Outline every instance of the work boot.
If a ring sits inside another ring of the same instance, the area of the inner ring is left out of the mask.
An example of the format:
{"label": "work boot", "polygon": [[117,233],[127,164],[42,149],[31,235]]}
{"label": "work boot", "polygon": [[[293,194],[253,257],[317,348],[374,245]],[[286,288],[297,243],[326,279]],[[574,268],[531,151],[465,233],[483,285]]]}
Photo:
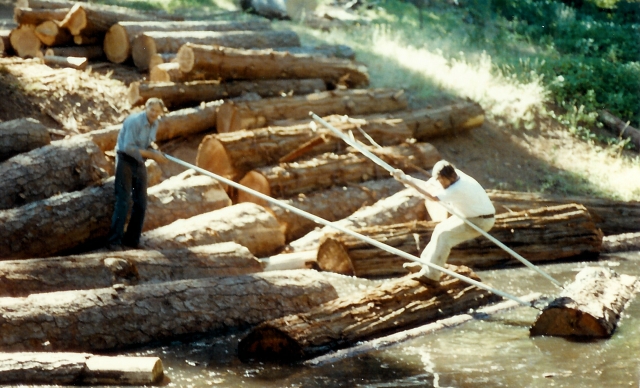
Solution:
{"label": "work boot", "polygon": [[125,250],[123,246],[119,244],[107,244],[105,248],[106,248],[107,251],[115,252],[118,251],[123,251]]}

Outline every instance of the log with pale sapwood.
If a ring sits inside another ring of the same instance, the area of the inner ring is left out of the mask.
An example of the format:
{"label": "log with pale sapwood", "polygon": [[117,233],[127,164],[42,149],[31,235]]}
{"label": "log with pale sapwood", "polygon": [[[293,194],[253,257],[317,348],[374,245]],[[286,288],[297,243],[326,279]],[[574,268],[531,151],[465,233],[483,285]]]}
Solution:
{"label": "log with pale sapwood", "polygon": [[[480,307],[498,299],[495,295],[447,275],[438,285],[423,285],[413,275],[390,281],[372,288],[327,302],[307,312],[286,316],[262,323],[255,328],[238,343],[238,357],[244,361],[260,361],[297,362],[332,350],[346,347],[360,341],[371,339],[414,327]],[[449,266],[451,270],[476,280],[480,280],[469,268]]]}
{"label": "log with pale sapwood", "polygon": [[[271,126],[263,128],[207,135],[201,141],[196,159],[197,166],[231,179],[238,179],[253,169],[276,164],[280,162],[292,162],[303,157],[309,157],[329,152],[345,152],[346,145],[330,131],[324,128],[318,128],[314,123],[307,120],[300,124],[284,127]],[[330,116],[325,118],[342,131],[351,131],[356,139],[368,142],[357,128],[363,129],[377,144],[384,146],[400,144],[413,136],[406,126],[394,120],[383,119],[367,121],[363,120],[354,120],[342,121],[340,116]]]}
{"label": "log with pale sapwood", "polygon": [[161,98],[167,107],[173,108],[197,105],[201,103],[240,96],[246,93],[256,93],[263,97],[272,97],[286,95],[303,95],[326,90],[326,84],[320,79],[285,79],[261,80],[220,82],[215,80],[180,83],[166,82],[132,82],[129,87],[128,98],[132,106],[142,105],[151,97]]}
{"label": "log with pale sapwood", "polygon": [[[536,209],[515,213],[504,213],[496,216],[496,223],[489,233],[494,237],[532,262],[541,263],[562,260],[579,260],[592,259],[598,256],[602,242],[602,234],[596,227],[587,210],[581,205],[572,204]],[[320,241],[317,256],[318,266],[324,270],[361,277],[373,277],[403,275],[408,273],[402,266],[407,260],[382,250],[342,232],[328,231]],[[437,222],[415,221],[401,224],[360,228],[356,232],[418,257],[430,240]],[[482,236],[456,246],[452,250],[447,262],[458,265],[464,265],[474,268],[483,268],[517,264],[519,263],[506,252]]]}
{"label": "log with pale sapwood", "polygon": [[408,102],[404,91],[395,89],[346,89],[315,93],[303,96],[296,96],[280,98],[267,98],[259,101],[245,102],[227,101],[219,107],[217,118],[217,127],[218,133],[222,133],[263,127],[277,120],[287,119],[292,120],[307,119],[311,111],[320,116],[326,116],[335,114],[362,115],[377,113],[399,111],[407,108]]}
{"label": "log with pale sapwood", "polygon": [[35,33],[35,25],[20,25],[19,27],[12,30],[9,36],[11,46],[18,56],[25,58],[37,58],[42,57],[41,47],[42,49],[42,43]]}
{"label": "log with pale sapwood", "polygon": [[637,289],[637,277],[617,273],[608,268],[600,267],[588,267],[582,269],[576,276],[575,281],[565,287],[558,297],[546,306],[536,319],[530,330],[530,336],[540,336],[538,335],[586,338],[608,338],[612,336],[621,318],[625,308],[635,296]]}
{"label": "log with pale sapwood", "polygon": [[281,271],[235,276],[226,276],[129,286],[121,285],[106,288],[34,294],[24,298],[2,298],[0,305],[0,325],[4,328],[0,337],[0,351],[94,351],[124,348],[160,340],[168,340],[181,335],[202,333],[251,325],[283,316],[303,312],[337,297],[336,291],[323,275],[314,271],[302,270],[298,271]]}
{"label": "log with pale sapwood", "polygon": [[70,7],[66,8],[38,8],[14,7],[14,21],[19,25],[27,24],[36,26],[47,21],[62,21],[70,9]]}
{"label": "log with pale sapwood", "polygon": [[125,284],[130,285],[146,283],[153,283],[218,276],[234,276],[251,273],[262,272],[262,264],[247,248],[232,242],[221,243],[187,248],[160,251],[150,250],[127,250],[119,252],[100,251],[86,254],[22,260],[10,260],[0,261],[0,296],[20,297],[38,293],[110,287],[117,284]]}
{"label": "log with pale sapwood", "polygon": [[122,21],[142,21],[154,19],[149,15],[143,15],[131,10],[117,10],[114,8],[109,8],[89,3],[83,3],[77,2],[69,11],[65,17],[60,23],[60,26],[69,30],[72,35],[93,36],[104,36],[111,26]]}
{"label": "log with pale sapwood", "polygon": [[123,63],[131,57],[131,46],[135,37],[142,33],[152,31],[163,32],[186,31],[232,31],[267,30],[271,29],[271,22],[264,20],[238,21],[217,20],[201,21],[136,21],[120,22],[112,25],[107,32],[104,39],[104,50],[109,60],[114,63]]}
{"label": "log with pale sapwood", "polygon": [[605,126],[608,129],[617,136],[623,138],[628,139],[638,152],[640,149],[640,130],[630,126],[630,122],[626,122],[606,110],[600,110],[598,113],[598,118]]}
{"label": "log with pale sapwood", "polygon": [[144,32],[136,36],[131,44],[131,53],[135,66],[141,70],[147,70],[150,57],[157,53],[177,53],[181,46],[189,42],[197,44],[217,45],[229,47],[244,48],[265,48],[281,46],[300,46],[299,36],[295,32],[288,30],[264,30],[262,31],[170,31],[166,32],[162,31],[157,32],[153,31]]}
{"label": "log with pale sapwood", "polygon": [[115,356],[106,356],[83,353],[57,352],[12,352],[8,353],[0,353],[0,383],[5,384],[31,385],[35,384],[70,385],[114,385],[135,386],[159,384],[163,380],[164,371],[161,359],[157,357]]}
{"label": "log with pale sapwood", "polygon": [[84,46],[69,46],[49,47],[45,52],[45,56],[77,57],[83,57],[90,61],[100,59],[104,57],[104,52],[101,46],[97,45],[86,45]]}
{"label": "log with pale sapwood", "polygon": [[64,28],[59,27],[57,23],[53,21],[46,21],[38,25],[37,25],[34,31],[36,35],[45,46],[62,46],[74,43],[73,42],[73,36]]}
{"label": "log with pale sapwood", "polygon": [[640,231],[635,233],[625,233],[616,235],[606,236],[603,238],[603,242],[602,253],[611,253],[633,251],[640,251]]}
{"label": "log with pale sapwood", "polygon": [[179,49],[176,60],[180,66],[180,70],[184,73],[192,73],[204,79],[220,79],[224,80],[237,79],[311,78],[319,78],[332,85],[341,84],[351,88],[366,87],[369,83],[369,76],[365,66],[346,59],[321,57],[303,54],[294,54],[287,52],[279,52],[268,49],[254,50],[187,43]]}
{"label": "log with pale sapwood", "polygon": [[0,123],[0,161],[3,161],[18,154],[26,152],[48,145],[51,141],[51,137],[47,128],[34,118],[23,118],[19,119],[11,120]]}
{"label": "log with pale sapwood", "polygon": [[53,56],[49,56],[45,55],[43,58],[44,63],[49,66],[54,67],[59,67],[72,68],[78,70],[85,70],[88,64],[87,58],[81,57],[71,57]]}
{"label": "log with pale sapwood", "polygon": [[157,83],[161,82],[166,83],[170,82],[175,83],[183,83],[193,81],[184,73],[180,71],[178,63],[173,61],[167,62],[161,62],[157,60],[158,54],[153,54],[149,59],[148,65],[149,71],[149,81],[153,83]]}

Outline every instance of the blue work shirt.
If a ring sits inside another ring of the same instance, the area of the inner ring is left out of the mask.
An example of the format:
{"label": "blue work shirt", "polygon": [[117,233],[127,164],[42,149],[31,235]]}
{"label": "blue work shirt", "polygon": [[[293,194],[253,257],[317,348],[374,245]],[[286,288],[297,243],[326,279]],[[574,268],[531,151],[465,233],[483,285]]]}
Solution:
{"label": "blue work shirt", "polygon": [[126,118],[118,135],[117,142],[115,149],[116,152],[122,152],[142,162],[142,158],[139,151],[149,149],[151,143],[155,141],[159,120],[156,120],[153,124],[149,124],[145,110],[141,112],[132,114]]}

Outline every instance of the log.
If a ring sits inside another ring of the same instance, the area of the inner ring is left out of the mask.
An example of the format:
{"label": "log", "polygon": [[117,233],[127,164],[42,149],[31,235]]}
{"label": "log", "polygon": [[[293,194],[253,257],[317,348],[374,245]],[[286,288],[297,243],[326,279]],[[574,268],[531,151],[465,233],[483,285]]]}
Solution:
{"label": "log", "polygon": [[70,9],[75,3],[74,1],[62,0],[17,0],[15,3],[15,7],[20,8],[29,8],[36,9],[43,8],[48,9],[65,8]]}
{"label": "log", "polygon": [[265,48],[281,46],[300,46],[300,41],[298,36],[295,32],[287,30],[265,30],[261,31],[181,31],[159,32],[151,31],[142,33],[136,36],[131,44],[131,53],[135,66],[141,70],[147,70],[150,57],[157,53],[177,53],[181,46],[188,42],[198,44],[216,45],[239,48]]}
{"label": "log", "polygon": [[309,118],[309,110],[322,117],[334,114],[360,115],[403,110],[408,106],[407,98],[402,90],[378,89],[357,89],[353,90],[337,90],[311,94],[304,96],[297,96],[282,98],[269,98],[251,102],[239,102],[227,101],[219,108],[217,118],[217,127],[218,133],[237,131],[243,129],[260,128],[276,120],[288,119],[293,120]]}
{"label": "log", "polygon": [[102,35],[75,35],[74,34],[73,39],[74,44],[81,46],[92,46],[100,44],[103,40],[103,39]]}
{"label": "log", "polygon": [[11,45],[10,38],[11,30],[0,30],[0,56],[7,56],[12,54],[13,53],[13,49]]}
{"label": "log", "polygon": [[640,151],[640,130],[637,129],[629,125],[629,122],[625,122],[606,110],[600,110],[598,113],[598,119],[604,124],[606,128],[613,132],[616,136],[631,140],[630,143],[634,146],[637,151]]}
{"label": "log", "polygon": [[617,235],[609,236],[605,236],[603,239],[602,253],[611,253],[631,251],[640,251],[640,231],[635,233],[626,233]]}
{"label": "log", "polygon": [[172,62],[174,62],[175,58],[176,58],[177,54],[171,53],[160,53],[153,55],[149,60],[149,68],[150,70],[161,64]]}
{"label": "log", "polygon": [[104,56],[104,52],[101,46],[97,45],[87,45],[83,46],[69,46],[49,47],[45,52],[45,56],[77,57],[83,57],[90,61],[95,60],[102,59]]}
{"label": "log", "polygon": [[297,21],[303,20],[310,15],[313,15],[318,5],[318,1],[308,0],[287,0],[283,1],[265,0],[240,0],[240,5],[244,11],[252,12],[270,19],[291,19]]}
{"label": "log", "polygon": [[0,209],[6,209],[19,206],[55,195],[61,192],[80,190],[89,185],[94,184],[108,176],[107,172],[111,169],[103,153],[94,143],[84,140],[61,140],[28,152],[20,154],[0,163]]}
{"label": "log", "polygon": [[73,42],[73,37],[68,30],[59,27],[57,23],[53,21],[46,21],[36,26],[34,31],[39,40],[46,46],[61,46],[69,44]]}
{"label": "log", "polygon": [[48,129],[37,120],[30,118],[23,118],[7,121],[0,123],[0,161],[3,161],[18,154],[32,150],[50,144],[51,140]]}
{"label": "log", "polygon": [[164,371],[161,359],[157,357],[111,356],[103,356],[84,353],[56,352],[14,352],[10,353],[0,353],[0,384],[23,384],[86,385],[132,385],[130,386],[157,384],[161,382],[164,376]]}
{"label": "log", "polygon": [[40,8],[14,7],[14,20],[19,25],[38,25],[47,21],[62,21],[71,8]]}
{"label": "log", "polygon": [[276,219],[262,207],[255,204],[245,203],[227,207],[188,218],[178,220],[168,225],[142,233],[140,244],[142,248],[161,250],[166,249],[173,249],[231,241],[246,246],[252,254],[258,257],[271,255],[284,246],[284,236]]}
{"label": "log", "polygon": [[[303,193],[307,193],[337,185],[345,185],[389,176],[388,172],[357,151],[353,151],[345,154],[326,153],[314,158],[295,162],[257,168],[248,173],[238,183],[275,198],[286,198]],[[430,143],[416,143],[384,147],[374,151],[377,155],[388,163],[398,165],[397,158],[411,159],[414,163],[425,168],[431,168],[441,157],[437,150]],[[239,193],[237,198],[238,202],[249,201],[261,201],[252,195]]]}
{"label": "log", "polygon": [[326,90],[326,84],[321,79],[305,79],[301,80],[291,79],[280,79],[274,80],[233,81],[222,83],[218,81],[198,81],[182,83],[164,82],[132,82],[129,88],[128,99],[132,106],[142,105],[151,97],[160,97],[168,108],[175,108],[197,105],[201,103],[228,98],[238,97],[246,93],[256,93],[262,97],[272,97],[285,95],[302,95]]}
{"label": "log", "polygon": [[185,83],[190,81],[186,75],[180,71],[178,62],[166,62],[158,63],[157,56],[160,54],[153,54],[149,60],[148,64],[149,72],[149,80],[153,83]]}
{"label": "log", "polygon": [[[368,290],[332,300],[307,312],[287,316],[261,323],[238,343],[238,357],[245,362],[251,361],[292,362],[304,360],[335,349],[343,348],[360,341],[372,339],[414,327],[480,307],[498,299],[487,291],[448,276],[437,286],[425,286],[411,275],[403,278],[391,281]],[[472,271],[464,267],[454,269],[459,273],[477,280],[480,280]]]}
{"label": "log", "polygon": [[11,31],[9,38],[11,46],[18,56],[25,58],[37,58],[42,57],[41,46],[42,48],[42,43],[36,35],[35,32],[35,26],[31,25],[22,25]]}
{"label": "log", "polygon": [[0,298],[0,324],[4,328],[0,340],[0,350],[7,351],[97,351],[127,348],[155,341],[172,339],[184,334],[196,334],[257,324],[261,322],[294,313],[303,312],[337,297],[336,291],[321,275],[313,271],[300,271],[272,272],[237,276],[217,277],[131,286],[120,285],[107,288],[34,294],[24,298]]}
{"label": "log", "polygon": [[577,274],[574,282],[565,287],[558,297],[546,306],[536,319],[530,330],[530,336],[537,336],[541,335],[586,338],[609,338],[615,330],[626,306],[634,297],[637,290],[637,277],[617,274],[610,269],[601,267],[588,267],[583,269]]}
{"label": "log", "polygon": [[[231,179],[238,179],[253,169],[276,164],[280,162],[292,162],[303,157],[310,157],[329,152],[343,153],[347,146],[329,130],[307,120],[301,124],[284,127],[271,126],[263,128],[207,135],[202,140],[198,148],[196,164],[200,167]],[[358,129],[364,130],[380,146],[398,145],[413,136],[406,126],[394,120],[381,119],[368,121],[362,120],[353,120],[343,121],[341,116],[330,116],[323,118],[339,129],[346,132],[351,131],[356,139],[369,143]]]}
{"label": "log", "polygon": [[183,31],[218,31],[267,30],[271,29],[271,25],[269,21],[263,20],[239,21],[208,20],[204,21],[176,21],[172,22],[166,21],[119,22],[111,26],[107,32],[104,39],[104,50],[109,61],[120,64],[128,60],[131,56],[131,45],[135,37],[143,32],[158,31],[166,32]]}
{"label": "log", "polygon": [[65,17],[60,23],[60,26],[68,29],[71,34],[75,36],[79,35],[86,36],[104,35],[112,25],[122,21],[142,21],[151,19],[152,17],[148,15],[141,15],[131,10],[125,11],[117,10],[114,8],[107,9],[87,3],[82,3],[78,2],[73,5]]}
{"label": "log", "polygon": [[[533,263],[543,263],[561,260],[580,260],[591,259],[598,256],[602,242],[602,236],[583,206],[573,204],[532,210],[516,213],[504,213],[496,216],[496,223],[489,233],[494,237]],[[402,265],[408,260],[382,250],[344,233],[328,231],[320,241],[317,257],[318,266],[323,270],[359,277],[372,277],[402,275],[409,273]],[[418,257],[429,241],[437,222],[415,221],[401,224],[360,228],[354,231]],[[478,269],[517,264],[521,263],[485,237],[481,236],[452,248],[448,262],[457,265],[463,265]]]}
{"label": "log", "polygon": [[44,56],[43,59],[45,64],[52,67],[64,67],[71,68],[79,70],[85,70],[88,64],[87,58],[81,57],[73,57],[51,56]]}
{"label": "log", "polygon": [[0,261],[0,296],[22,297],[38,293],[111,287],[117,284],[133,285],[147,283],[155,283],[188,279],[196,279],[217,276],[234,276],[251,273],[262,272],[262,264],[247,248],[232,242],[223,243],[180,249],[158,251],[152,250],[130,250],[119,252],[101,252],[37,259]]}
{"label": "log", "polygon": [[285,253],[271,256],[259,259],[265,271],[273,271],[299,269],[319,269],[316,262],[315,252],[295,252],[291,253]]}
{"label": "log", "polygon": [[347,59],[331,58],[302,54],[294,54],[287,52],[279,52],[269,49],[257,50],[239,49],[235,48],[187,43],[180,48],[177,54],[177,61],[182,72],[192,74],[203,79],[220,79],[224,80],[241,79],[266,79],[289,78],[299,79],[310,78],[319,78],[332,85],[342,84],[350,88],[366,87],[369,83],[369,77],[366,67]]}
{"label": "log", "polygon": [[289,47],[273,47],[273,51],[288,52],[294,54],[299,54],[318,55],[328,57],[342,58],[346,59],[355,60],[355,51],[349,46],[338,44],[333,45],[329,44],[322,44],[324,45],[310,46],[306,45]]}

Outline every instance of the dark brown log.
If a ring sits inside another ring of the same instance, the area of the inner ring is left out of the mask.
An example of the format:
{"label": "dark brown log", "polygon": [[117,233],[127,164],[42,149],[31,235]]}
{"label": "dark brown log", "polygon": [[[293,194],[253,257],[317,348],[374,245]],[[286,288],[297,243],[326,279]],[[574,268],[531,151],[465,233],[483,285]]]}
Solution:
{"label": "dark brown log", "polygon": [[166,32],[181,31],[219,31],[264,30],[272,29],[269,21],[263,20],[241,21],[208,20],[206,21],[173,21],[175,22],[164,21],[119,22],[111,26],[105,35],[104,44],[104,50],[109,61],[116,63],[123,63],[131,57],[131,45],[135,37],[143,32],[158,31]]}
{"label": "dark brown log", "polygon": [[179,48],[177,59],[181,71],[203,79],[218,79],[227,80],[234,79],[319,78],[332,85],[342,84],[351,88],[366,87],[369,83],[369,78],[366,67],[350,60],[284,52],[279,52],[268,49],[258,50],[252,50],[206,45],[200,45],[188,43]]}
{"label": "dark brown log", "polygon": [[607,268],[599,267],[588,267],[581,270],[576,276],[575,281],[564,288],[560,295],[544,308],[530,329],[530,336],[536,336],[540,335],[587,338],[607,338],[611,336],[616,328],[626,305],[632,300],[636,293],[637,276],[620,275]]}
{"label": "dark brown log", "polygon": [[[379,337],[468,311],[497,300],[497,297],[475,286],[470,286],[460,280],[448,276],[437,286],[425,286],[410,275],[362,292],[332,300],[307,312],[287,316],[260,324],[238,343],[238,357],[245,362],[250,360],[289,362],[303,360],[334,349],[343,348],[360,341]],[[452,270],[479,281],[475,274],[465,267],[452,268]]]}
{"label": "dark brown log", "polygon": [[108,9],[88,3],[76,3],[69,11],[63,20],[60,22],[60,26],[69,30],[73,36],[80,35],[85,36],[100,35],[104,36],[111,26],[122,21],[140,21],[149,20],[151,17],[147,15],[142,15],[130,10],[129,11],[117,10],[114,8]]}
{"label": "dark brown log", "polygon": [[37,120],[30,118],[23,118],[0,123],[0,162],[20,153],[27,152],[40,147],[50,144],[51,141],[48,129]]}
{"label": "dark brown log", "polygon": [[74,44],[81,46],[91,46],[100,44],[103,40],[103,36],[98,34],[96,35],[75,35],[73,36],[73,40]]}
{"label": "dark brown log", "polygon": [[56,67],[66,67],[75,69],[80,70],[85,70],[88,64],[87,58],[81,57],[73,57],[51,56],[44,56],[43,59],[45,64],[49,66]]}
{"label": "dark brown log", "polygon": [[107,356],[99,356],[86,353],[50,352],[22,352],[0,353],[0,384],[18,384],[22,385],[43,384],[66,385],[130,385],[134,386],[160,383],[164,375],[164,371],[161,359],[157,357]]}
{"label": "dark brown log", "polygon": [[600,110],[598,113],[598,118],[605,126],[608,129],[617,136],[629,139],[631,144],[635,147],[636,150],[640,151],[640,130],[637,129],[629,125],[629,122],[625,122],[606,110]]}
{"label": "dark brown log", "polygon": [[108,176],[108,172],[111,168],[103,153],[94,143],[84,140],[62,140],[53,142],[49,145],[20,154],[0,163],[0,209],[6,209],[19,206],[55,195],[61,192],[78,190],[95,183]]}
{"label": "dark brown log", "polygon": [[124,348],[148,343],[152,341],[172,339],[180,335],[201,333],[255,324],[282,316],[307,311],[338,296],[333,287],[319,274],[314,271],[303,270],[189,280],[132,286],[119,285],[114,287],[77,291],[66,291],[31,295],[25,298],[3,298],[0,308],[0,324],[4,328],[0,337],[0,348],[4,351],[93,351]]}
{"label": "dark brown log", "polygon": [[83,46],[71,46],[49,47],[45,52],[45,56],[79,57],[83,57],[89,60],[95,60],[100,59],[104,57],[104,53],[102,47],[98,45],[87,45]]}
{"label": "dark brown log", "polygon": [[141,70],[147,70],[150,57],[157,53],[177,53],[181,46],[188,42],[198,44],[218,45],[239,48],[265,48],[281,46],[300,46],[300,41],[298,36],[295,32],[287,30],[266,30],[262,31],[181,31],[159,32],[151,31],[142,33],[136,36],[131,44],[131,54],[135,65]]}
{"label": "dark brown log", "polygon": [[[516,213],[504,213],[497,216],[495,227],[488,233],[530,261],[535,263],[574,259],[590,259],[598,256],[602,242],[602,234],[596,228],[587,211],[583,206],[574,204],[538,209]],[[392,276],[408,273],[402,266],[408,260],[382,250],[342,232],[327,232],[321,241],[317,260],[321,269],[360,277]],[[359,233],[418,257],[429,241],[437,222],[414,222],[385,226],[375,226],[354,230]],[[457,265],[464,265],[474,268],[483,268],[507,265],[520,264],[517,260],[485,237],[481,236],[452,248],[448,262]]]}
{"label": "dark brown log", "polygon": [[19,25],[27,24],[34,25],[38,25],[47,21],[60,21],[64,19],[70,8],[30,8],[14,7],[14,20]]}
{"label": "dark brown log", "polygon": [[310,111],[322,117],[335,114],[361,115],[384,112],[400,111],[407,108],[408,104],[406,96],[402,90],[378,89],[357,89],[353,90],[338,90],[284,98],[271,98],[250,102],[239,102],[227,101],[218,109],[217,124],[218,133],[222,133],[254,128],[264,127],[276,120],[288,119],[292,120],[307,119]]}
{"label": "dark brown log", "polygon": [[12,54],[13,53],[13,49],[11,45],[10,38],[11,30],[0,30],[0,56],[7,56]]}
{"label": "dark brown log", "polygon": [[46,21],[36,26],[34,31],[36,35],[44,45],[49,46],[61,46],[69,44],[73,42],[73,37],[68,30],[59,27],[57,23],[53,21]]}
{"label": "dark brown log", "polygon": [[74,1],[60,0],[17,0],[15,3],[15,7],[20,8],[30,8],[34,9],[43,8],[51,9],[62,8],[66,8],[70,9],[75,3]]}
{"label": "dark brown log", "polygon": [[22,25],[11,31],[9,38],[11,46],[18,56],[25,58],[38,58],[42,56],[41,47],[43,45],[35,33],[35,26],[31,25]]}
{"label": "dark brown log", "polygon": [[162,82],[156,82],[146,83],[134,82],[130,84],[128,98],[132,106],[143,105],[150,97],[157,97],[162,99],[166,106],[172,108],[198,105],[200,103],[241,96],[246,93],[255,93],[263,97],[272,97],[286,95],[303,95],[327,90],[325,83],[319,79],[306,79],[302,80],[288,79],[272,80],[236,81],[222,83],[218,81],[197,81],[184,83]]}
{"label": "dark brown log", "polygon": [[626,233],[617,235],[607,236],[606,235],[603,239],[602,253],[610,253],[630,251],[640,251],[640,232],[635,233]]}

